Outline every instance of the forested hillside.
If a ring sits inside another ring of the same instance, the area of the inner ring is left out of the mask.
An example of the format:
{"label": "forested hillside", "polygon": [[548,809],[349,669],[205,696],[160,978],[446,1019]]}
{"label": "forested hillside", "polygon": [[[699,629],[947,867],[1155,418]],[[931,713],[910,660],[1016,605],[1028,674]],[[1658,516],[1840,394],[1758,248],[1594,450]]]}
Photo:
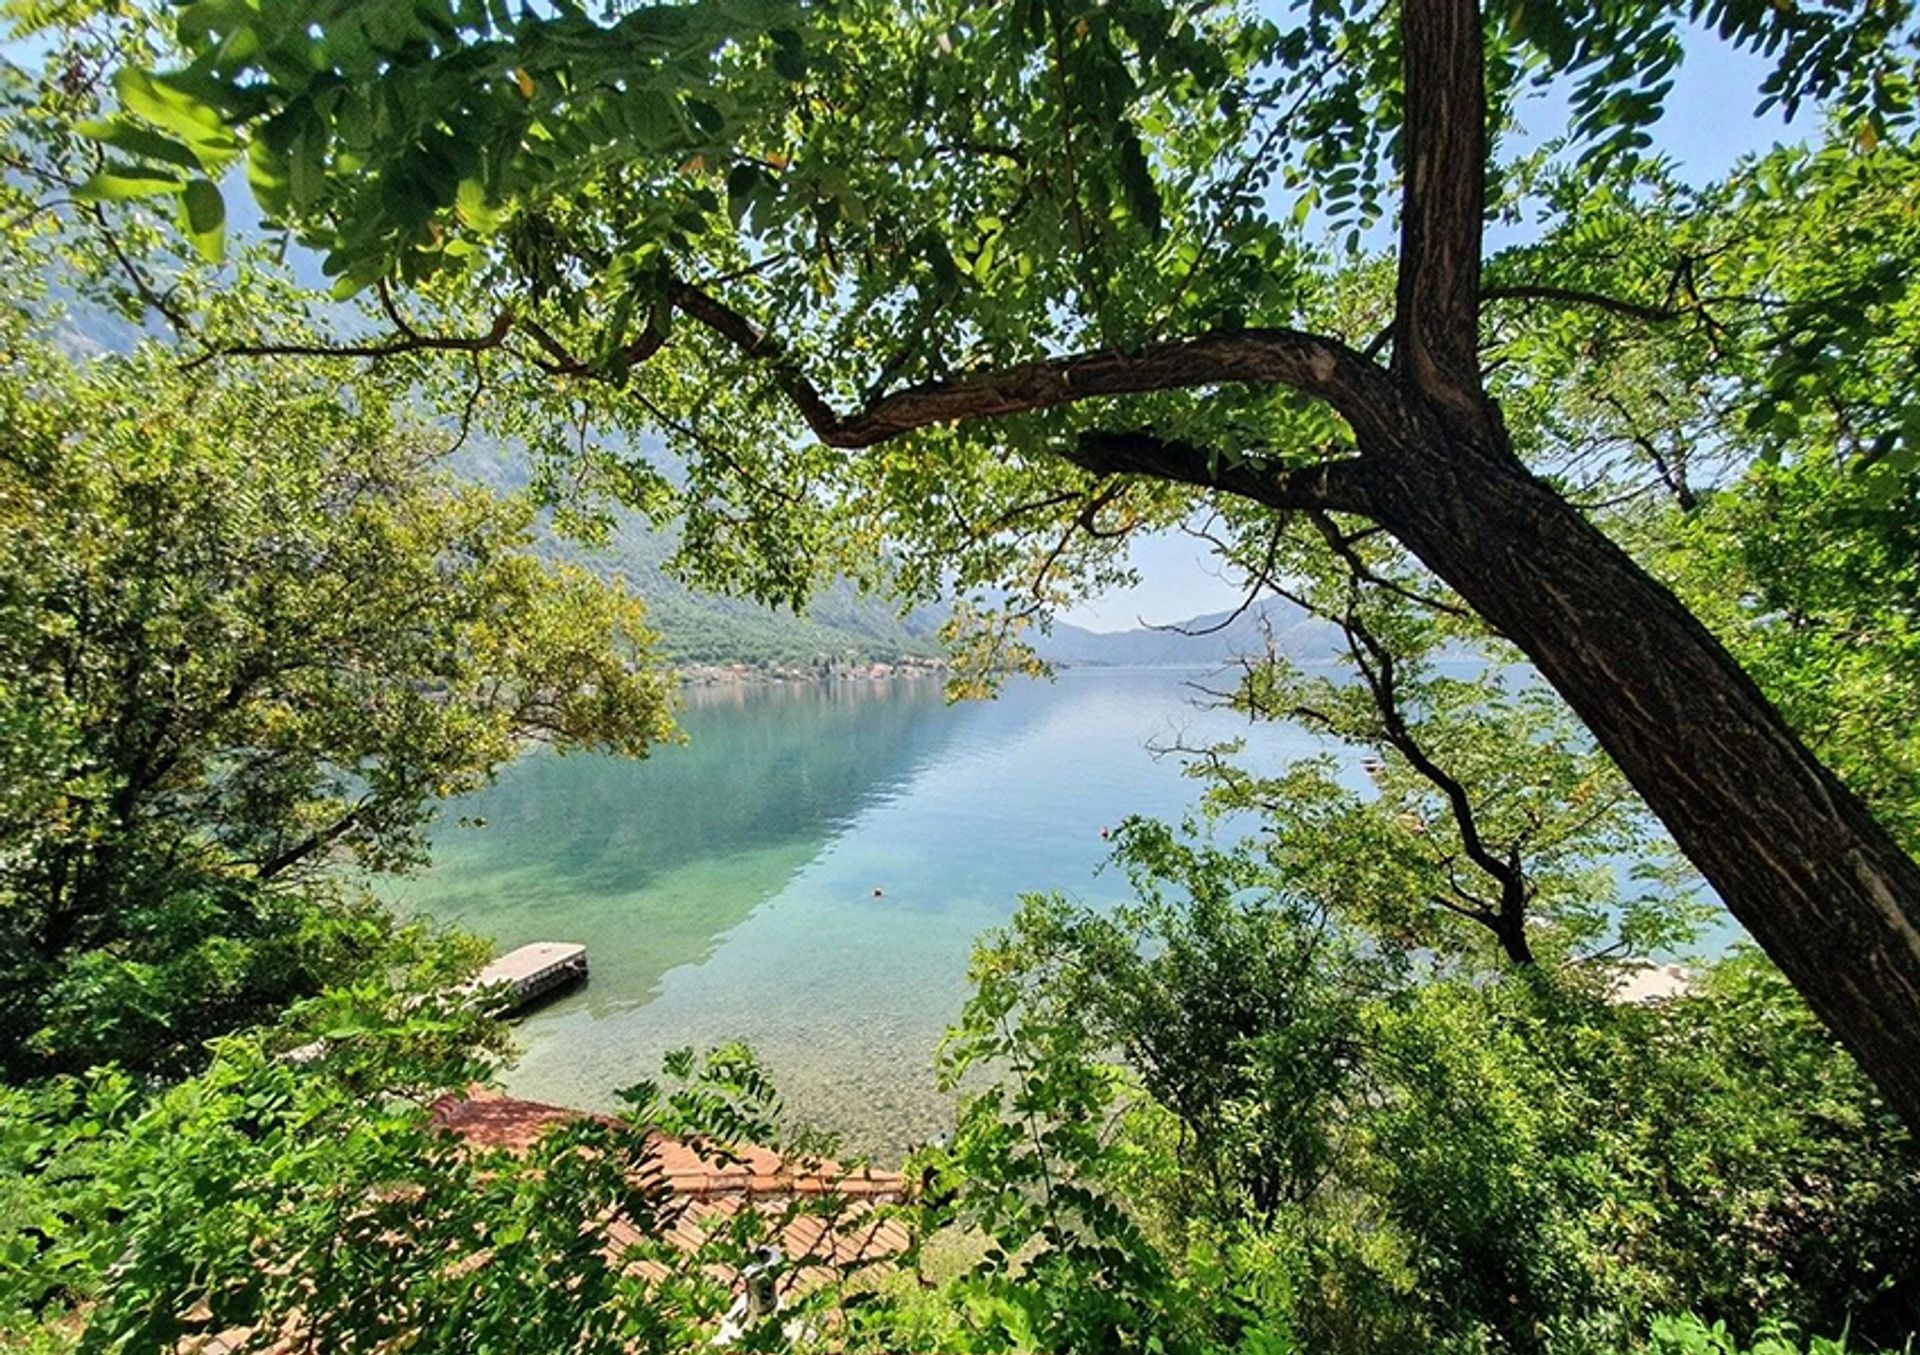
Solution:
{"label": "forested hillside", "polygon": [[[664,654],[679,664],[748,666],[787,672],[819,670],[835,665],[939,659],[944,652],[938,634],[950,611],[940,603],[916,606],[903,616],[895,603],[860,591],[846,580],[837,580],[811,597],[803,614],[693,589],[668,568],[676,544],[673,532],[654,527],[633,510],[613,508],[602,536],[591,542],[543,528],[537,547],[546,555],[622,581],[644,601]],[[1056,666],[1209,666],[1273,648],[1290,659],[1330,658],[1339,643],[1337,628],[1283,599],[1267,598],[1237,613],[1214,613],[1120,631],[1098,632],[1059,620],[1024,637],[1040,658]],[[530,476],[525,458],[511,449],[471,434],[447,460],[448,469],[503,493],[527,489]]]}

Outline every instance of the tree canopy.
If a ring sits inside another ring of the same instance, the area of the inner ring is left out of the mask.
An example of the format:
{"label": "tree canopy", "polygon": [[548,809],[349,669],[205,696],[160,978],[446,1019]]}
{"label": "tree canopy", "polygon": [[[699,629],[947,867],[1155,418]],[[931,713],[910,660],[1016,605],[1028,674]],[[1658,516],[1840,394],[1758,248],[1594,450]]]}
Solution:
{"label": "tree canopy", "polygon": [[[953,598],[963,677],[1017,660],[1020,628],[1118,577],[1139,533],[1190,531],[1258,596],[1280,592],[1333,625],[1347,664],[1336,680],[1257,654],[1215,698],[1362,754],[1363,780],[1322,759],[1255,776],[1229,747],[1187,750],[1205,797],[1188,829],[1130,821],[1115,842],[1134,900],[1113,912],[1037,897],[976,955],[975,992],[940,1061],[961,1102],[952,1139],[918,1156],[911,1276],[826,1290],[745,1336],[746,1348],[1534,1352],[1798,1350],[1778,1321],[1896,1343],[1914,1329],[1920,1104],[1920,722],[1915,718],[1914,13],[1901,1],[1306,0],[1270,10],[1184,0],[716,0],[634,5],[197,0],[165,12],[97,0],[12,0],[13,31],[46,74],[7,65],[0,369],[0,992],[0,1257],[0,1336],[58,1349],[177,1343],[231,1322],[338,1346],[677,1348],[710,1340],[765,1217],[750,1209],[684,1255],[636,1158],[643,1122],[575,1121],[520,1159],[460,1150],[426,1107],[495,1071],[501,1034],[457,997],[478,945],[396,925],[351,873],[417,863],[430,801],[473,786],[529,738],[636,753],[667,734],[665,690],[632,600],[532,553],[537,507],[441,476],[442,453],[480,430],[531,456],[548,525],[591,536],[611,499],[678,530],[673,570],[694,584],[795,605],[840,576],[912,601]],[[1755,104],[1795,113],[1804,137],[1696,184],[1659,153],[1679,63],[1710,41],[1755,59]],[[762,1071],[725,1049],[678,1092],[636,1089],[643,1120],[731,1140],[781,1137]],[[1637,967],[1688,939],[1702,914],[1662,827],[1779,965],[1736,951],[1659,1001],[1622,1001]],[[99,338],[87,322],[103,304],[144,332]]]}
{"label": "tree canopy", "polygon": [[0,371],[0,649],[8,677],[0,693],[0,901],[7,1069],[82,1067],[95,1058],[192,1064],[204,1040],[320,986],[333,966],[383,930],[364,907],[316,908],[343,862],[379,872],[416,863],[436,800],[475,788],[530,740],[638,754],[671,733],[668,695],[635,601],[597,579],[546,564],[530,551],[532,505],[451,483],[433,466],[447,435],[408,422],[376,384],[289,379],[269,387],[219,372],[183,376],[171,355],[150,350],[78,364],[35,336],[27,316],[14,314]]}

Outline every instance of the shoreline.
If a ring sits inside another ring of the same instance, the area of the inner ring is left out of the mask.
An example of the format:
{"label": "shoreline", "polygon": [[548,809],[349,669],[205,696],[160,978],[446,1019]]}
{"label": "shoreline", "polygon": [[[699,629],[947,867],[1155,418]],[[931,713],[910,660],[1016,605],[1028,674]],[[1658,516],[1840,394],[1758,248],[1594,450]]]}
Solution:
{"label": "shoreline", "polygon": [[739,662],[727,664],[701,663],[674,665],[673,672],[681,687],[744,685],[772,685],[841,682],[878,682],[946,677],[950,667],[944,659],[909,658],[889,661],[853,662],[836,661],[802,666],[765,666]]}
{"label": "shoreline", "polygon": [[[671,671],[679,686],[686,688],[823,684],[840,682],[867,683],[945,679],[953,669],[945,659],[910,658],[901,660],[837,663],[827,666],[763,666],[741,662],[727,664],[699,663],[672,666]],[[1048,665],[1054,676],[1068,673],[1223,672],[1224,664],[1211,662],[1128,663],[1074,662],[1055,660]],[[1325,660],[1300,660],[1306,667],[1324,664]]]}

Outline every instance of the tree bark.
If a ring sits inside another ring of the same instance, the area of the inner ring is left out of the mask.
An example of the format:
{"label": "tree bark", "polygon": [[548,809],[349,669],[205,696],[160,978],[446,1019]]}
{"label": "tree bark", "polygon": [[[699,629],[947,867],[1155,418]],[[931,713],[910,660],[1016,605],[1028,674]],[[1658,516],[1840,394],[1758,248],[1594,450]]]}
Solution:
{"label": "tree bark", "polygon": [[1391,368],[1406,385],[1425,394],[1434,413],[1455,438],[1491,441],[1496,432],[1480,374],[1479,325],[1487,145],[1484,53],[1479,0],[1402,0],[1400,21],[1405,52],[1404,181]]}
{"label": "tree bark", "polygon": [[1696,617],[1603,533],[1511,455],[1457,445],[1397,451],[1373,463],[1375,517],[1529,658],[1576,711],[1729,908],[1858,1061],[1906,1124],[1920,1130],[1920,870],[1857,798],[1801,744],[1750,678]]}

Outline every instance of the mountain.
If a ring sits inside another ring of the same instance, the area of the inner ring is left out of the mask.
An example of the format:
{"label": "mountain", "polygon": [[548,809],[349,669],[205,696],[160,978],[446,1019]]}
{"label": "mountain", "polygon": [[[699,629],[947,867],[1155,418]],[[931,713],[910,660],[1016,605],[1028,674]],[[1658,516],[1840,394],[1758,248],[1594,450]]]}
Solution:
{"label": "mountain", "polygon": [[[607,541],[595,547],[543,530],[537,548],[544,554],[622,581],[647,604],[649,624],[660,634],[665,657],[681,666],[745,664],[759,669],[803,672],[833,665],[934,661],[942,655],[937,633],[947,614],[945,607],[922,607],[902,616],[890,600],[862,594],[844,579],[816,593],[804,615],[692,590],[666,569],[677,540],[634,513],[617,509]],[[1042,659],[1059,666],[1205,666],[1264,649],[1268,627],[1282,652],[1300,658],[1326,653],[1331,628],[1278,601],[1268,601],[1237,616],[1219,612],[1166,627],[1099,633],[1063,621],[1028,639]],[[124,317],[62,290],[53,334],[56,344],[79,360],[131,350],[142,331]],[[523,452],[474,433],[442,463],[451,474],[507,494],[528,488],[532,470]]]}
{"label": "mountain", "polygon": [[922,609],[901,618],[890,601],[861,594],[849,581],[836,581],[814,596],[804,616],[741,599],[696,592],[669,573],[665,565],[675,546],[674,536],[630,515],[620,514],[607,544],[596,547],[546,536],[541,550],[622,581],[647,604],[649,624],[660,633],[667,658],[683,665],[722,665],[740,663],[767,669],[802,670],[835,664],[934,660],[942,651],[936,635],[945,612]]}
{"label": "mountain", "polygon": [[1035,651],[1048,662],[1063,666],[1209,666],[1265,650],[1270,635],[1276,651],[1295,660],[1330,657],[1338,641],[1338,629],[1282,599],[1264,599],[1241,612],[1215,612],[1162,627],[1144,627],[1115,632],[1098,632],[1056,621],[1050,633],[1033,639]]}
{"label": "mountain", "polygon": [[[668,571],[668,563],[678,543],[674,532],[657,528],[638,513],[616,508],[604,543],[590,545],[543,529],[535,547],[549,558],[576,564],[604,577],[618,579],[647,604],[647,621],[660,635],[665,657],[680,666],[745,664],[765,670],[809,671],[828,665],[934,661],[942,653],[936,634],[946,615],[944,609],[918,609],[902,618],[892,601],[860,593],[851,583],[841,579],[816,593],[804,616],[744,600],[695,591]],[[531,473],[524,454],[474,435],[444,463],[448,472],[504,494],[526,489]]]}
{"label": "mountain", "polygon": [[[548,536],[543,550],[623,581],[647,603],[650,623],[660,632],[667,656],[681,665],[746,664],[764,669],[805,670],[835,664],[933,660],[942,653],[937,634],[948,613],[944,607],[921,607],[901,616],[890,600],[861,594],[847,581],[836,582],[812,597],[805,615],[691,590],[665,569],[675,538],[631,514],[620,514],[605,546],[590,547]],[[1171,625],[1102,633],[1057,620],[1049,631],[1025,637],[1042,659],[1059,667],[1156,666],[1214,667],[1241,655],[1264,652],[1269,638],[1281,654],[1300,660],[1330,656],[1338,640],[1337,628],[1280,599],[1266,599],[1240,613],[1221,612],[1195,617]]]}
{"label": "mountain", "polygon": [[[902,617],[889,600],[860,594],[848,581],[838,581],[812,597],[805,615],[691,590],[665,570],[674,538],[633,515],[621,514],[606,546],[589,547],[548,537],[545,550],[623,581],[647,603],[650,623],[660,632],[668,657],[681,664],[746,664],[763,669],[816,670],[826,663],[857,664],[937,659],[941,652],[937,631],[948,616],[945,607],[921,607]],[[1269,640],[1287,658],[1312,659],[1331,656],[1338,642],[1337,628],[1280,599],[1265,599],[1240,613],[1218,612],[1163,626],[1102,633],[1057,620],[1047,632],[1025,636],[1040,658],[1059,667],[1166,666],[1201,667],[1221,665],[1238,656],[1265,652]]]}
{"label": "mountain", "polygon": [[[937,633],[948,615],[945,607],[921,607],[902,617],[891,600],[864,594],[842,579],[816,593],[803,616],[744,600],[695,591],[668,571],[677,538],[633,512],[615,508],[605,543],[593,546],[543,530],[538,547],[542,553],[624,582],[647,606],[649,624],[660,634],[665,657],[682,667],[743,664],[768,671],[809,672],[831,665],[933,661],[942,655]],[[1338,631],[1281,599],[1266,599],[1240,613],[1218,612],[1163,626],[1102,633],[1057,620],[1048,631],[1026,636],[1040,658],[1059,667],[1132,666],[1211,666],[1266,649],[1269,633],[1278,652],[1297,659],[1331,655]],[[523,453],[474,435],[445,462],[448,471],[506,494],[527,488],[531,472]]]}

